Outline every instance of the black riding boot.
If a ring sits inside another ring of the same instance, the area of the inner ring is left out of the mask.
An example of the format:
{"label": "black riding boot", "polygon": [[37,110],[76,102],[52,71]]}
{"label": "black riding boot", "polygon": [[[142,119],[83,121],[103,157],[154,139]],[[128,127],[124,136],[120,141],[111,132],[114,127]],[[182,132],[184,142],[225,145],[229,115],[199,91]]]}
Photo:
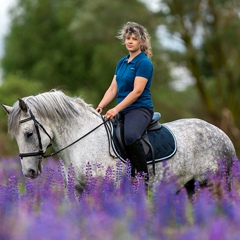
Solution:
{"label": "black riding boot", "polygon": [[148,179],[148,170],[147,166],[145,153],[141,142],[142,141],[138,140],[128,146],[128,148],[130,152],[130,157],[131,157],[130,161],[132,164],[136,169],[138,173],[143,174],[144,174],[146,182]]}

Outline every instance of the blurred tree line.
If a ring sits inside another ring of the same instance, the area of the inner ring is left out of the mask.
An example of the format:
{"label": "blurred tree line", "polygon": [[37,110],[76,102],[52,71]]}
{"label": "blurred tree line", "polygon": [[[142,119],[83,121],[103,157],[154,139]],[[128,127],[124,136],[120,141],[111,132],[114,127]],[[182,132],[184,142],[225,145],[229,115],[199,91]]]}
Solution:
{"label": "blurred tree line", "polygon": [[204,108],[204,115],[207,120],[218,126],[228,134],[239,151],[240,147],[240,116],[239,112],[240,98],[240,73],[238,65],[240,60],[240,45],[238,44],[240,37],[240,33],[238,30],[240,26],[240,2],[233,0],[199,0],[193,1],[189,0],[185,0],[184,3],[180,0],[161,0],[162,6],[159,15],[161,22],[167,29],[171,35],[176,37],[184,45],[184,51],[180,52],[173,51],[168,53],[168,59],[179,65],[184,66],[189,70],[194,80],[194,88],[196,89],[201,100],[201,104]]}
{"label": "blurred tree line", "polygon": [[[5,53],[1,61],[3,72],[4,81],[0,88],[0,101],[11,106],[18,98],[50,90],[54,88],[59,88],[69,95],[80,96],[88,102],[96,106],[112,80],[117,61],[127,53],[125,48],[115,37],[119,28],[128,21],[138,22],[147,28],[152,38],[154,73],[152,92],[156,110],[162,113],[162,121],[169,121],[186,117],[199,117],[207,120],[219,126],[230,135],[236,146],[240,148],[239,138],[240,116],[238,112],[240,84],[238,68],[239,48],[238,42],[239,36],[237,29],[240,24],[239,19],[239,5],[238,1],[210,0],[186,0],[183,5],[182,0],[161,0],[159,10],[151,11],[142,1],[136,0],[123,1],[119,0],[112,1],[102,0],[18,0],[17,5],[11,10],[11,28],[5,39]],[[172,87],[173,77],[171,73],[173,68],[186,68],[193,80],[193,85],[179,92]],[[0,111],[0,155],[10,155],[17,154],[17,150],[12,147],[14,143],[9,141],[6,136],[7,124],[5,113]],[[157,33],[159,26],[164,26],[167,32],[180,41],[184,49],[180,50],[167,49],[162,46]]]}

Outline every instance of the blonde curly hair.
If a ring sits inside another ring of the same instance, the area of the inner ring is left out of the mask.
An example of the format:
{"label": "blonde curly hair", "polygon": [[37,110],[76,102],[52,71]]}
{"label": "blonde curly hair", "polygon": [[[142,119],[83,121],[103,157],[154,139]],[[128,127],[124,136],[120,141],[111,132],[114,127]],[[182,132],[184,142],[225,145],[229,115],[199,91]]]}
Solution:
{"label": "blonde curly hair", "polygon": [[123,25],[123,26],[118,32],[116,37],[121,40],[122,43],[124,44],[126,37],[134,33],[138,39],[143,41],[143,43],[141,46],[141,51],[144,51],[148,57],[149,58],[151,58],[152,54],[152,49],[150,40],[150,36],[148,33],[147,29],[145,28],[141,25],[137,23],[133,22],[127,22],[127,23]]}

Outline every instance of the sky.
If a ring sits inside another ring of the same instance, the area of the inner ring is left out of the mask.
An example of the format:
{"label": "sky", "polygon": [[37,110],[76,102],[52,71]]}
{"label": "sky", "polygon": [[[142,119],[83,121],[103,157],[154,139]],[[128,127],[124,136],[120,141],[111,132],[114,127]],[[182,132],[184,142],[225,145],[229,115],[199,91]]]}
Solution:
{"label": "sky", "polygon": [[16,0],[0,0],[0,57],[2,56],[3,52],[3,41],[4,37],[6,34],[9,28],[9,21],[8,12],[9,8],[15,4],[16,2]]}

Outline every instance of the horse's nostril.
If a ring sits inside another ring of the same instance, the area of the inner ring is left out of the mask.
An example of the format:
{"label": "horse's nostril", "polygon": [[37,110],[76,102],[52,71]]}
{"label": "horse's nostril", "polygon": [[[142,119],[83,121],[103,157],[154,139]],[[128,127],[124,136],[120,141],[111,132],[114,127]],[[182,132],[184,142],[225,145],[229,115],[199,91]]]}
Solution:
{"label": "horse's nostril", "polygon": [[34,177],[35,175],[35,170],[31,169],[28,171],[30,177]]}

